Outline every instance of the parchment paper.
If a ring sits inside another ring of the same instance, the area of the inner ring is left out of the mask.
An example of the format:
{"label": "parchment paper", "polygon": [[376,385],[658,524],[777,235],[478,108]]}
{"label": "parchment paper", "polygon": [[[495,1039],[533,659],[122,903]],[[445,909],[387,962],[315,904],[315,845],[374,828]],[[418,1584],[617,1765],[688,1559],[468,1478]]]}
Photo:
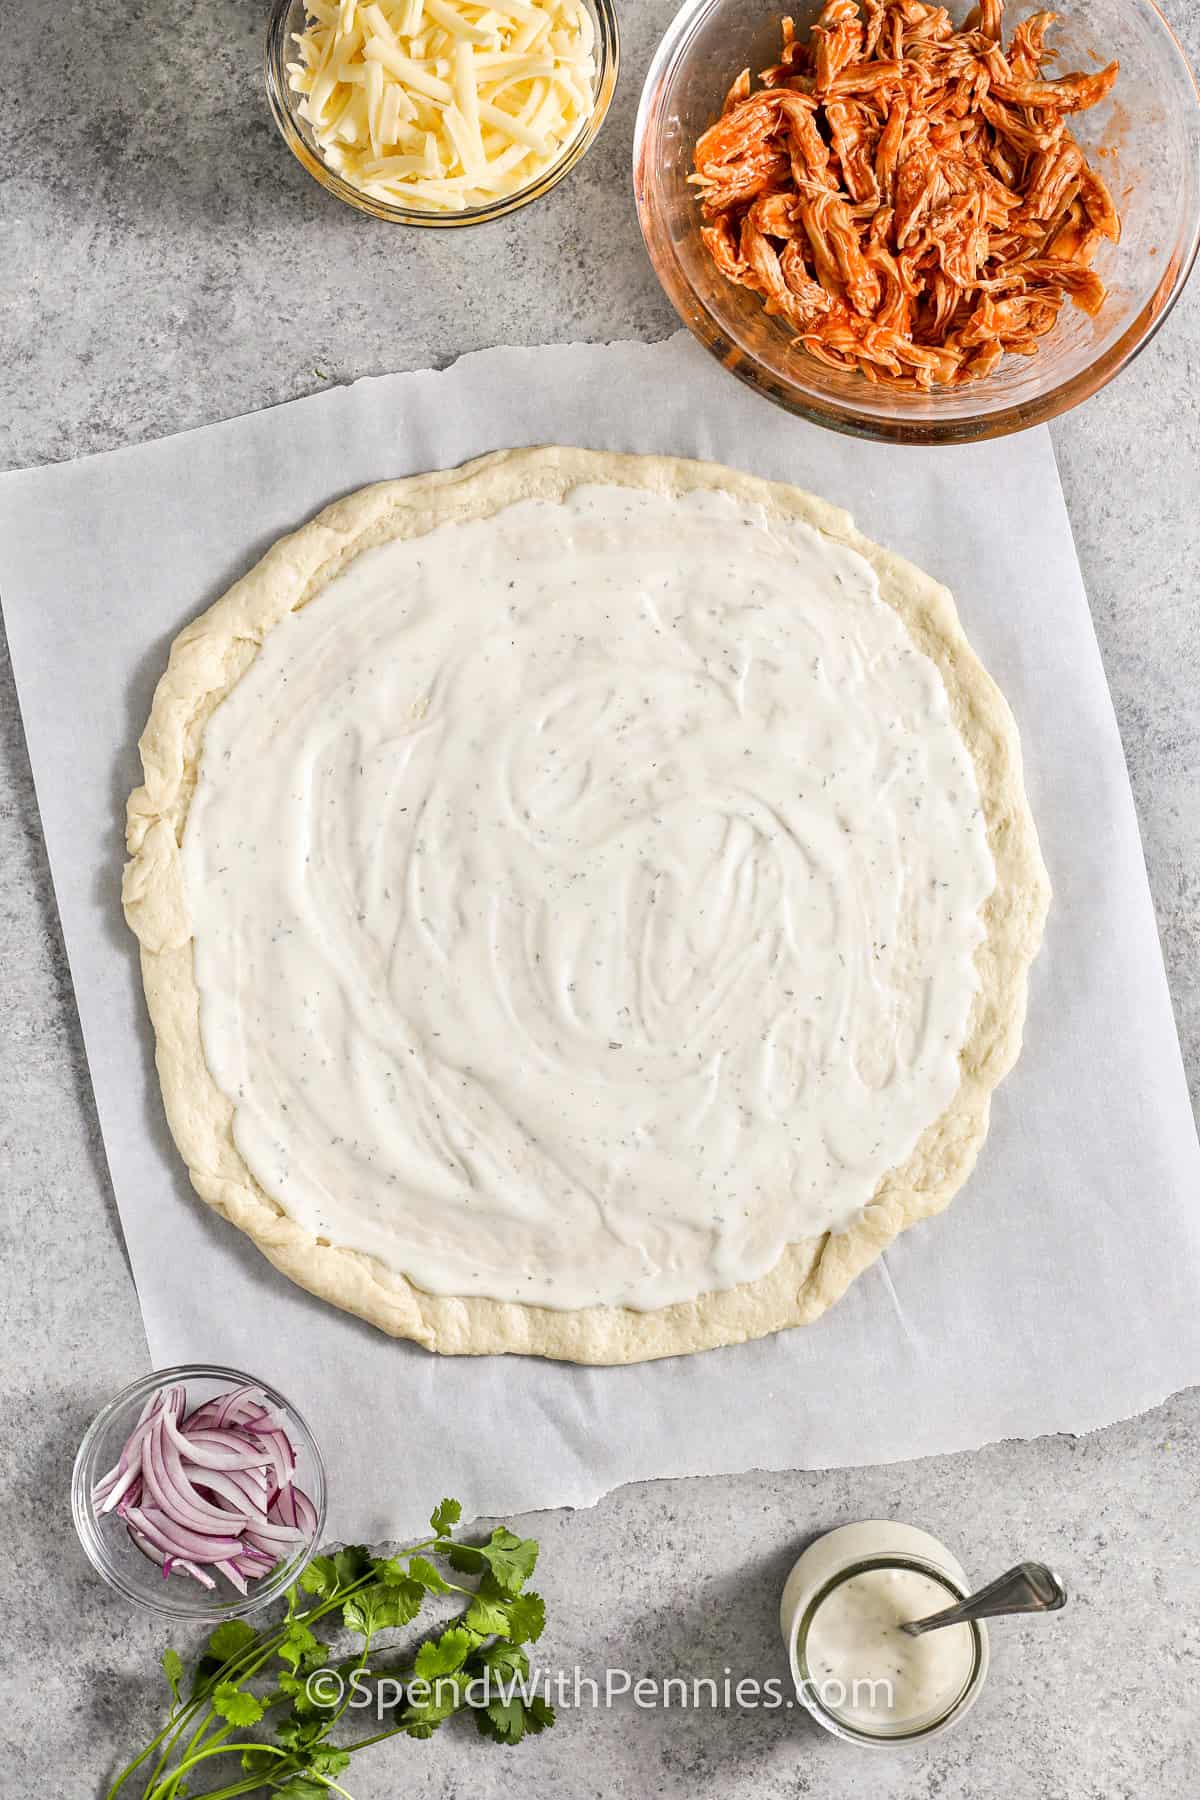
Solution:
{"label": "parchment paper", "polygon": [[[1014,1436],[1089,1429],[1143,1409],[1200,1378],[1200,1163],[1125,766],[1046,432],[946,452],[874,447],[816,431],[749,395],[681,335],[668,344],[488,351],[446,371],[381,378],[163,441],[64,466],[0,476],[0,585],[46,836],[114,1186],[155,1364],[201,1359],[233,1364],[276,1382],[307,1412],[332,1468],[331,1535],[379,1539],[412,1525],[444,1490],[460,1494],[469,1516],[592,1502],[611,1486],[640,1477],[893,1461]],[[1029,786],[1056,894],[1046,946],[1035,970],[1025,1053],[999,1094],[980,1168],[948,1213],[906,1234],[819,1325],[746,1346],[626,1370],[581,1369],[524,1359],[441,1359],[388,1339],[296,1290],[192,1194],[164,1127],[133,948],[119,911],[123,803],[140,774],[134,748],[173,635],[275,540],[337,495],[374,480],[451,464],[490,449],[545,441],[710,457],[811,488],[850,509],[868,535],[909,555],[954,587],[969,636],[1012,702],[1023,733]]]}

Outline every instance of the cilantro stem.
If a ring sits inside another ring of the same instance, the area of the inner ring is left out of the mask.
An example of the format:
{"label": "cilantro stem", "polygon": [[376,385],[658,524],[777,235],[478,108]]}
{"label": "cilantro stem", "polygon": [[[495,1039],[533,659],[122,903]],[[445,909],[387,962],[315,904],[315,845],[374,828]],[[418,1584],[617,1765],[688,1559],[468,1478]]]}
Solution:
{"label": "cilantro stem", "polygon": [[[199,1703],[199,1699],[195,1698],[180,1709],[178,1722],[174,1707],[163,1727],[136,1758],[128,1764],[108,1791],[106,1800],[113,1800],[120,1790],[141,1765],[147,1761],[158,1746],[168,1737]],[[161,1759],[151,1776],[151,1784],[156,1780],[163,1766],[167,1751]]]}
{"label": "cilantro stem", "polygon": [[[200,1750],[177,1767],[158,1788],[149,1791],[144,1800],[171,1800],[178,1792],[180,1782],[196,1765],[212,1757],[248,1751],[273,1755],[285,1760],[289,1760],[292,1753],[270,1745],[250,1741],[243,1743],[225,1743]],[[260,1776],[254,1785],[263,1785]],[[216,1800],[215,1796],[209,1796],[206,1800]]]}
{"label": "cilantro stem", "polygon": [[[113,1800],[135,1772],[161,1747],[161,1753],[151,1773],[146,1793],[147,1800],[152,1800],[165,1777],[166,1767],[187,1725],[222,1682],[236,1680],[240,1685],[257,1674],[286,1638],[288,1626],[295,1621],[310,1625],[341,1607],[348,1598],[377,1579],[371,1570],[303,1612],[290,1614],[288,1620],[267,1639],[261,1639],[225,1660],[188,1702],[171,1713],[163,1727],[137,1757],[121,1772],[105,1799]],[[194,1759],[194,1752],[215,1720],[208,1710],[182,1752],[187,1764]],[[437,1540],[430,1537],[396,1553],[403,1558],[431,1547]]]}
{"label": "cilantro stem", "polygon": [[[189,1741],[182,1753],[182,1766],[186,1767],[194,1758],[204,1744],[204,1740],[217,1720],[217,1715],[210,1712],[202,1722],[201,1726]],[[210,1746],[221,1745],[233,1728],[226,1724],[210,1741]]]}
{"label": "cilantro stem", "polygon": [[361,1674],[369,1672],[369,1656],[372,1631],[369,1625],[365,1632],[362,1652],[351,1672],[351,1680],[344,1685],[346,1689],[339,1705],[331,1717],[327,1731],[331,1729],[343,1716],[349,1705],[353,1690],[353,1683]]}
{"label": "cilantro stem", "polygon": [[402,1734],[407,1730],[407,1726],[397,1725],[378,1732],[367,1737],[342,1745],[348,1754],[353,1755],[364,1749],[368,1748]]}
{"label": "cilantro stem", "polygon": [[[268,1638],[259,1640],[227,1659],[213,1674],[184,1710],[152,1776],[149,1792],[154,1793],[154,1782],[158,1780],[184,1725],[204,1700],[209,1698],[223,1682],[236,1680],[241,1685],[260,1672],[286,1638],[289,1626],[296,1622],[310,1624],[342,1606],[345,1600],[375,1579],[373,1572],[369,1572],[337,1590],[334,1595],[302,1613],[294,1613]],[[184,1759],[189,1759],[215,1721],[209,1711],[183,1749]],[[130,1765],[121,1782],[137,1765]],[[414,1551],[429,1546],[421,1544],[414,1547]],[[115,1787],[108,1798],[117,1792]]]}
{"label": "cilantro stem", "polygon": [[213,1790],[197,1800],[235,1800],[233,1797],[262,1791],[263,1779],[261,1775],[255,1775],[217,1790]]}

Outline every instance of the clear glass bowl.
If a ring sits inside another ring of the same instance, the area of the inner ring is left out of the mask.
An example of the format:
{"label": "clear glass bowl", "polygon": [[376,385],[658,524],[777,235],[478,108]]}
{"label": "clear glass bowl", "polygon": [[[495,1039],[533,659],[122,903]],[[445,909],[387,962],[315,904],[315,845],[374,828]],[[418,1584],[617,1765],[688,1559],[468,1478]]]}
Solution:
{"label": "clear glass bowl", "polygon": [[[1123,214],[1122,244],[1105,243],[1095,266],[1111,290],[1108,303],[1095,321],[1068,304],[1034,358],[1007,356],[991,376],[971,385],[924,394],[874,386],[857,374],[827,368],[791,345],[787,324],[766,314],[759,297],[721,277],[699,239],[699,204],[687,182],[695,140],[720,113],[724,94],[742,67],[757,71],[778,59],[780,13],[793,13],[800,35],[820,10],[819,0],[687,0],[659,47],[647,77],[634,136],[634,188],[643,235],[658,278],[684,323],[730,372],[786,409],[843,432],[882,440],[922,444],[963,442],[1009,433],[1055,417],[1093,395],[1134,358],[1163,322],[1181,292],[1200,249],[1200,95],[1180,45],[1153,0],[1067,0],[1050,40],[1060,56],[1056,68],[1094,69],[1116,57],[1123,69],[1110,100],[1072,119],[1072,129],[1101,166]],[[1009,0],[1005,33],[1046,1]],[[961,23],[970,0],[958,0],[949,10]]]}
{"label": "clear glass bowl", "polygon": [[[156,1371],[125,1388],[100,1411],[83,1438],[73,1468],[71,1500],[74,1525],[88,1559],[107,1584],[139,1606],[166,1617],[204,1622],[247,1616],[271,1602],[296,1580],[320,1544],[325,1528],[327,1501],[325,1465],[314,1437],[295,1406],[270,1385],[238,1371],[217,1366],[195,1365]],[[297,1454],[297,1485],[307,1494],[316,1511],[317,1523],[312,1540],[242,1595],[215,1569],[216,1588],[210,1592],[186,1574],[164,1576],[161,1569],[136,1548],[122,1522],[112,1514],[96,1519],[91,1495],[96,1482],[115,1464],[146,1402],[160,1390],[178,1384],[185,1385],[189,1409],[230,1387],[248,1385],[259,1391],[287,1422],[287,1432]]]}
{"label": "clear glass bowl", "polygon": [[268,24],[266,55],[266,87],[270,109],[279,132],[300,163],[326,190],[355,209],[391,223],[430,228],[453,228],[483,223],[519,209],[552,189],[581,160],[601,129],[616,87],[619,65],[619,35],[613,0],[582,0],[593,20],[596,37],[596,72],[592,111],[582,130],[565,146],[556,161],[521,188],[486,205],[451,213],[391,205],[363,192],[342,179],[326,165],[308,123],[297,112],[298,99],[288,84],[287,64],[297,58],[293,35],[304,30],[307,15],[303,0],[274,0]]}

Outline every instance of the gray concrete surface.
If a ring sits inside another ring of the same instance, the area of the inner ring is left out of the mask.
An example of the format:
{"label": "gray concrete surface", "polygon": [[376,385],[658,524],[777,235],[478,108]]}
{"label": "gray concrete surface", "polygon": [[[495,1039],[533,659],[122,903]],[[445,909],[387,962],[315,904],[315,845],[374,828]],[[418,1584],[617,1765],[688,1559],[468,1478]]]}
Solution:
{"label": "gray concrete surface", "polygon": [[[121,6],[35,3],[4,14],[8,107],[0,180],[0,467],[106,449],[297,396],[328,380],[437,363],[493,342],[666,336],[674,322],[640,250],[626,173],[640,74],[673,0],[624,0],[624,78],[605,136],[572,180],[536,209],[473,235],[401,234],[351,215],[317,190],[274,137],[259,84],[262,0],[132,0]],[[1200,1793],[1195,1727],[1200,1648],[1195,1523],[1200,1481],[1200,1396],[1088,1438],[1002,1445],[971,1455],[876,1470],[683,1482],[627,1488],[588,1513],[539,1516],[551,1626],[541,1649],[555,1666],[699,1675],[783,1673],[773,1629],[777,1591],[798,1542],[821,1527],[877,1512],[909,1518],[945,1535],[981,1570],[1033,1551],[1055,1559],[1078,1592],[1068,1615],[999,1632],[991,1688],[961,1732],[919,1753],[868,1758],[822,1738],[793,1713],[589,1711],[514,1753],[487,1748],[468,1730],[370,1752],[352,1774],[358,1798],[526,1794],[533,1800],[619,1795],[1015,1800],[1147,1800]],[[88,1797],[153,1725],[160,1630],[122,1608],[80,1565],[65,1502],[70,1460],[85,1418],[63,1389],[100,1398],[144,1368],[145,1350],[100,1143],[8,664],[0,668],[0,948],[5,998],[0,1050],[0,1230],[4,1252],[0,1547],[7,1610],[0,1636],[0,1797]],[[1127,750],[1193,1095],[1200,1095],[1200,616],[1195,537],[1200,488],[1200,285],[1133,370],[1055,433],[1071,513]],[[1200,62],[1200,14],[1189,0],[1162,3]]]}

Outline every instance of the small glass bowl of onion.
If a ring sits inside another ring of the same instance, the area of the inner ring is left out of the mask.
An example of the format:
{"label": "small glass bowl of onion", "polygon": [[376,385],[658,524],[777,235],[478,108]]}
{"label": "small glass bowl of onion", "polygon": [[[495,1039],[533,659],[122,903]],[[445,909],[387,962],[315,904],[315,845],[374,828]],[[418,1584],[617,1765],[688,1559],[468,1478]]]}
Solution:
{"label": "small glass bowl of onion", "polygon": [[[265,70],[267,97],[276,127],[297,160],[322,187],[349,206],[384,221],[419,227],[450,228],[497,220],[549,192],[582,158],[600,131],[615,91],[619,67],[619,33],[614,0],[429,0],[274,0],[268,22]],[[573,15],[590,65],[572,101],[562,82],[565,44],[556,52],[550,41]],[[436,176],[420,175],[418,145],[441,163]],[[482,191],[467,172],[483,154],[489,191]],[[546,125],[562,92],[568,94],[568,117]],[[553,33],[538,25],[534,15],[552,15]],[[313,77],[322,85],[314,124]],[[474,57],[489,65],[471,75],[466,65]],[[531,30],[542,32],[527,50],[520,48]],[[380,55],[366,52],[372,40]]]}
{"label": "small glass bowl of onion", "polygon": [[196,1365],[157,1371],[131,1384],[101,1410],[80,1443],[72,1478],[72,1515],[82,1547],[101,1578],[135,1604],[167,1617],[208,1622],[245,1616],[270,1603],[296,1580],[320,1544],[326,1520],[326,1473],[320,1449],[296,1407],[270,1385],[227,1367]]}

